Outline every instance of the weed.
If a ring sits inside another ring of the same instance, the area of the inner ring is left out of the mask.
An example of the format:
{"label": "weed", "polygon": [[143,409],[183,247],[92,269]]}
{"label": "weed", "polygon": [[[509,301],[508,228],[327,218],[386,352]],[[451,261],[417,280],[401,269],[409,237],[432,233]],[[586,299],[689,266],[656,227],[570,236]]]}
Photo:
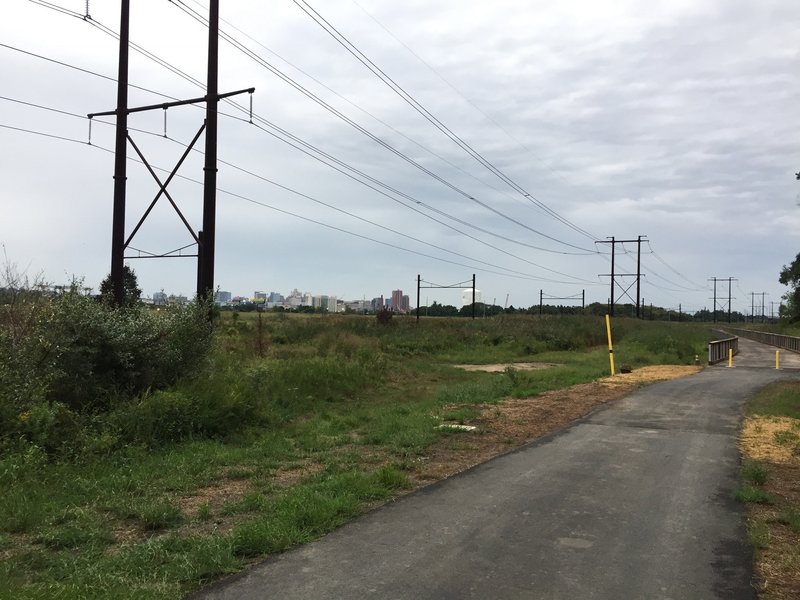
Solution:
{"label": "weed", "polygon": [[736,499],[745,503],[770,504],[774,504],[774,497],[759,487],[755,487],[751,485],[744,485],[735,494]]}
{"label": "weed", "polygon": [[762,486],[767,482],[768,472],[762,463],[754,462],[745,462],[741,468],[741,475],[744,481],[754,486]]}
{"label": "weed", "polygon": [[763,519],[751,518],[747,522],[747,532],[748,538],[755,551],[758,552],[768,547],[770,538],[768,525]]}
{"label": "weed", "polygon": [[784,445],[792,444],[800,439],[800,435],[791,431],[778,431],[774,432],[773,437],[775,442],[779,444]]}
{"label": "weed", "polygon": [[781,512],[778,517],[778,521],[786,525],[795,532],[800,532],[800,509],[793,507],[789,507]]}

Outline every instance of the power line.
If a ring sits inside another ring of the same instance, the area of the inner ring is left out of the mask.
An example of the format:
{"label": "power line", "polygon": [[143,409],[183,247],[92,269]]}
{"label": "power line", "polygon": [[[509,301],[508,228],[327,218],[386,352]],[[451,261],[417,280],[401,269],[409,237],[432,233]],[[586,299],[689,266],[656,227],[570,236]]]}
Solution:
{"label": "power line", "polygon": [[[285,81],[335,114],[399,156],[425,171],[430,173],[436,178],[445,181],[397,150],[387,144],[354,122],[319,98],[247,48],[223,31],[219,34],[235,47],[258,62]],[[138,52],[177,75],[203,89],[203,83],[140,46],[132,42],[129,44]],[[483,203],[459,189],[461,194],[503,217],[510,220],[531,231],[556,242],[582,250],[586,254],[596,254],[596,251],[581,248],[539,232]],[[59,11],[79,19],[90,24],[115,39],[119,39],[118,34],[112,29],[95,20],[86,18],[82,15],[73,11]],[[564,255],[577,253],[565,252],[528,244],[495,234],[472,225],[469,226],[508,241],[542,251]],[[206,26],[208,20],[177,0],[181,4],[180,8],[195,20]],[[278,127],[255,114],[254,117],[271,127]],[[49,3],[39,0],[28,0],[37,4],[50,8]],[[228,99],[229,104],[242,111],[248,110]],[[447,215],[451,219],[463,222],[451,216]],[[458,189],[446,182],[448,186]]]}
{"label": "power line", "polygon": [[[558,271],[534,262],[507,251],[469,234],[421,211],[414,206],[410,206],[384,192],[358,179],[292,143],[268,131],[263,131],[290,145],[367,187],[437,223],[442,225],[483,245],[526,263],[554,274],[591,285],[596,285],[593,282]],[[439,214],[482,232],[513,243],[536,249],[540,248],[487,230],[441,211],[393,188],[338,160],[266,120],[258,118],[278,130],[283,134],[289,136],[297,142],[322,154],[328,159],[336,162],[383,187],[408,199],[413,202]],[[142,130],[131,129],[162,137],[167,137]],[[225,115],[241,121],[245,120],[231,115]],[[231,103],[237,108],[244,110],[241,106]],[[62,63],[66,66],[73,66],[66,63]],[[82,115],[72,115],[84,118]],[[48,58],[36,56],[46,60]],[[262,129],[255,123],[257,128]],[[110,123],[99,121],[105,124]]]}
{"label": "power line", "polygon": [[[492,274],[527,280],[557,283],[574,283],[545,278],[507,268],[465,255],[414,237],[338,208],[288,186],[283,185],[221,159],[219,162],[258,178],[291,193],[305,198],[362,221],[419,243],[454,255],[464,259],[505,271],[505,273],[453,261],[393,244],[291,212],[228,190],[217,188],[219,192],[307,221],[359,238],[443,262],[475,269]],[[81,140],[30,129],[0,124],[0,128],[8,129],[44,137],[90,146],[112,154],[113,150]],[[86,119],[81,115],[20,101],[20,103],[60,113],[77,118]],[[202,182],[180,174],[175,176],[201,186]],[[172,138],[167,139],[186,148],[186,145]],[[169,173],[169,170],[157,167],[152,167],[157,170]],[[162,137],[159,133],[143,131],[151,135]],[[138,163],[142,161],[128,157],[128,160]],[[111,123],[103,122],[101,123],[111,125]]]}
{"label": "power line", "polygon": [[591,239],[596,237],[571,222],[534,197],[444,124],[400,85],[389,76],[305,0],[292,0],[303,11],[344,48],[393,91],[436,128],[468,154],[502,181],[557,220],[579,233]]}
{"label": "power line", "polygon": [[[559,239],[537,230],[480,200],[423,165],[378,137],[284,73],[276,67],[223,30],[220,30],[220,36],[237,49],[308,98],[358,131],[406,162],[453,191],[499,216],[527,230],[557,243],[589,253],[596,252]],[[201,23],[206,24],[206,19],[180,0],[170,0],[192,18]]]}

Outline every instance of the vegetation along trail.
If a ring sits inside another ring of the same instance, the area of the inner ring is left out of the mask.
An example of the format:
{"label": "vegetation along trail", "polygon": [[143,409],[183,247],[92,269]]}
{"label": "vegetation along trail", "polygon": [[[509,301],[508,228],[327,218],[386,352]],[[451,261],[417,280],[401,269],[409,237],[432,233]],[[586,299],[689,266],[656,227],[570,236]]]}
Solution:
{"label": "vegetation along trail", "polygon": [[193,598],[236,599],[264,596],[286,598],[410,598],[687,598],[754,599],[750,550],[735,493],[738,483],[737,437],[744,401],[764,385],[785,375],[769,369],[709,368],[699,374],[646,387],[552,435],[376,510],[318,541],[272,559]]}
{"label": "vegetation along trail", "polygon": [[[447,487],[435,484],[419,494],[408,494],[568,424],[650,381],[695,372],[712,333],[702,324],[614,320],[615,355],[634,372],[610,379],[603,318],[505,315],[483,319],[393,318],[381,324],[372,316],[221,313],[210,330],[202,306],[156,312],[138,305],[111,310],[73,290],[52,301],[30,293],[11,297],[0,316],[0,445],[0,597],[135,598],[177,599],[264,559],[317,539],[386,501],[407,495],[396,507]],[[568,492],[556,474],[548,473],[540,493]],[[469,371],[457,365],[504,365],[499,372]],[[524,368],[519,362],[547,368]]]}

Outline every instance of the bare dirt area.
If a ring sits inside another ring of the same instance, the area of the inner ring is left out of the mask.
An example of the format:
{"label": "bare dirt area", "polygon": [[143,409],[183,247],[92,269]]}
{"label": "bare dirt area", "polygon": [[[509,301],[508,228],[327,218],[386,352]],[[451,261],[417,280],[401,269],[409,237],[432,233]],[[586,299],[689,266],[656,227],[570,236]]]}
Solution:
{"label": "bare dirt area", "polygon": [[[497,404],[469,405],[479,411],[479,416],[463,423],[477,427],[474,431],[457,431],[433,445],[424,456],[418,458],[419,465],[413,477],[414,487],[419,487],[447,477],[558,430],[602,405],[622,397],[642,385],[694,374],[702,368],[697,366],[651,366],[637,369],[631,373],[618,375],[560,390],[546,392],[530,398],[507,399]],[[496,366],[501,373],[507,365],[480,365],[484,367]]]}
{"label": "bare dirt area", "polygon": [[[752,416],[745,419],[740,437],[740,448],[745,460],[760,462],[767,468],[768,476],[763,488],[775,501],[771,504],[754,504],[749,508],[750,528],[760,532],[755,567],[760,597],[784,600],[800,598],[800,531],[797,526],[797,511],[800,506],[800,418]],[[791,515],[794,510],[794,527],[790,526]]]}
{"label": "bare dirt area", "polygon": [[485,372],[500,373],[509,368],[521,370],[539,370],[562,366],[558,364],[554,363],[522,362],[524,363],[506,363],[478,365],[470,364],[452,365],[455,367],[466,371],[477,372]]}

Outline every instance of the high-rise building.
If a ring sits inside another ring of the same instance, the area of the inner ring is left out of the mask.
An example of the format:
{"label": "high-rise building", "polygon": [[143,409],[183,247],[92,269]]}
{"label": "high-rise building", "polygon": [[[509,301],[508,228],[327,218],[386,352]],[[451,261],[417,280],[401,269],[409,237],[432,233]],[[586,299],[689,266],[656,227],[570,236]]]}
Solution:
{"label": "high-rise building", "polygon": [[219,305],[223,305],[227,304],[231,302],[232,296],[231,292],[227,291],[222,291],[220,290],[215,293],[214,299],[215,303]]}
{"label": "high-rise building", "polygon": [[376,312],[382,311],[385,306],[383,295],[372,299],[371,304],[371,309]]}
{"label": "high-rise building", "polygon": [[392,303],[392,310],[396,312],[405,312],[403,309],[403,294],[402,290],[392,290],[391,305]]}
{"label": "high-rise building", "polygon": [[408,295],[403,295],[402,298],[402,308],[401,312],[408,313],[410,312],[410,299]]}

